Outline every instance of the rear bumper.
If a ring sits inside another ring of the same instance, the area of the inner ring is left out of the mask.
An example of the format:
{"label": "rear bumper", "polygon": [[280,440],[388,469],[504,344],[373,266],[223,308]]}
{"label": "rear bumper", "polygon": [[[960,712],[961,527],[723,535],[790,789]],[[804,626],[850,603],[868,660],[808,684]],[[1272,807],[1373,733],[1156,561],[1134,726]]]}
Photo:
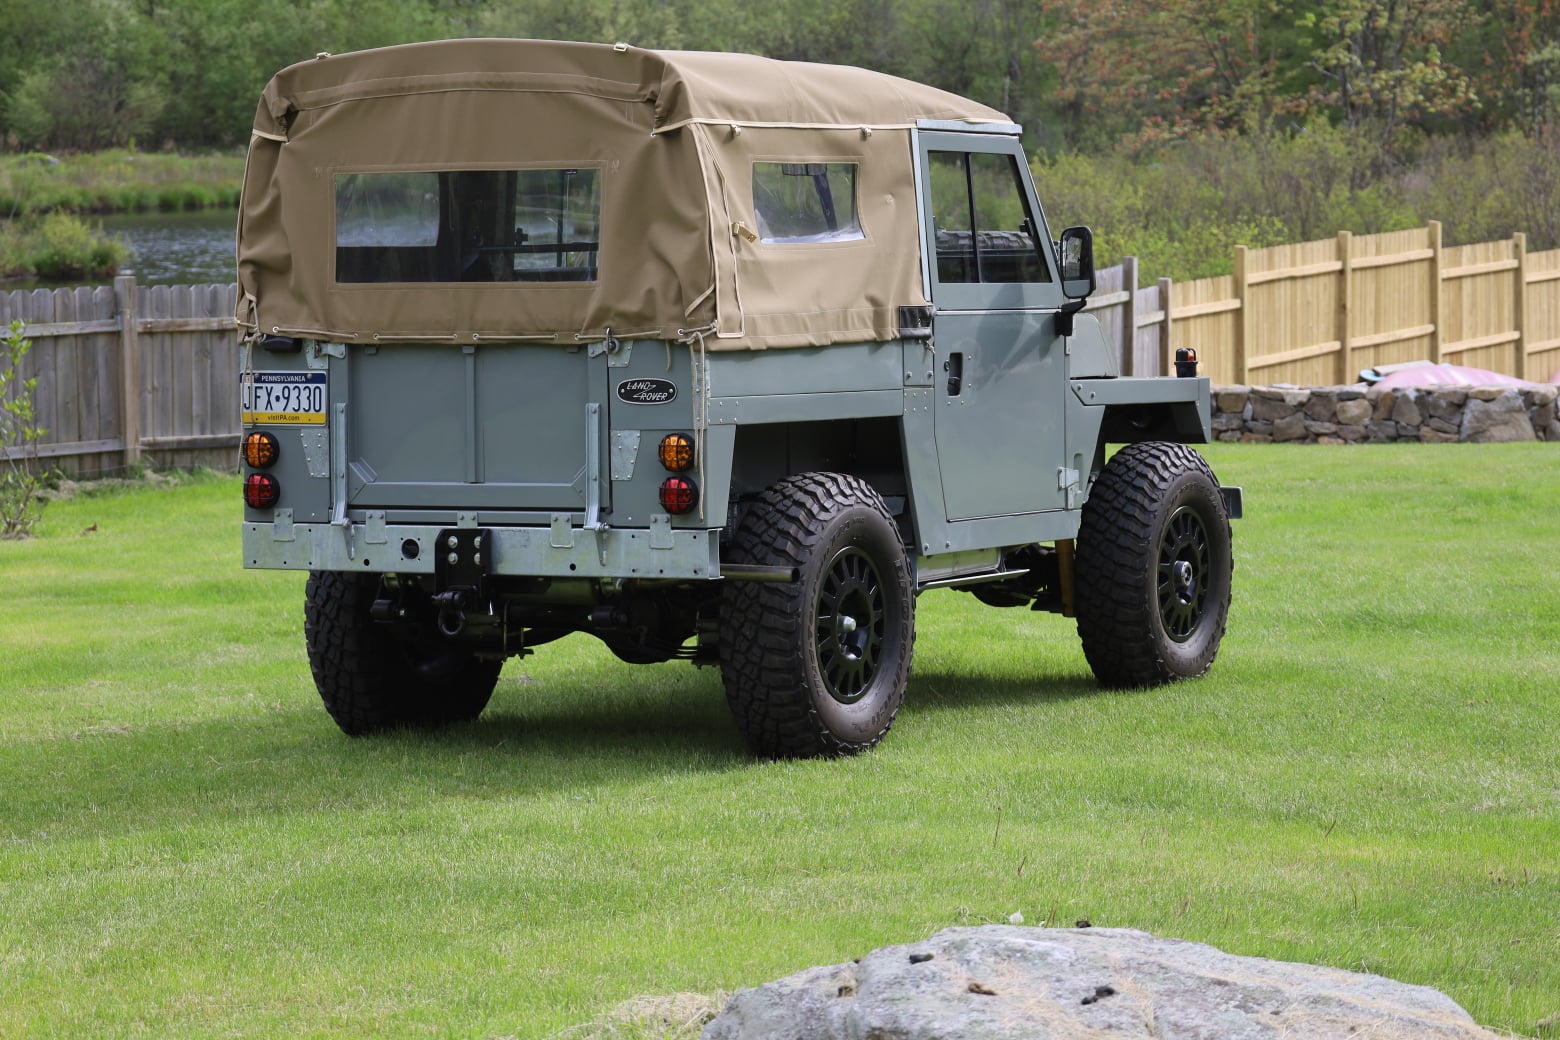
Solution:
{"label": "rear bumper", "polygon": [[[664,525],[641,528],[490,527],[488,575],[656,580],[707,580],[719,577],[719,530],[675,529]],[[440,534],[450,529],[436,526],[386,524],[382,521],[344,524],[290,523],[284,519],[275,523],[244,522],[241,530],[245,568],[434,574]]]}

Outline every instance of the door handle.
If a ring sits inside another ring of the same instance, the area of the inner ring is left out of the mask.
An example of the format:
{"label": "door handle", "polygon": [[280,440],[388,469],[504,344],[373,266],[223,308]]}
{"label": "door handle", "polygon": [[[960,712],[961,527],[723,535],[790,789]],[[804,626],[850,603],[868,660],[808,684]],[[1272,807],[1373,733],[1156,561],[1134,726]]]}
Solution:
{"label": "door handle", "polygon": [[944,365],[944,370],[948,374],[947,393],[950,397],[959,396],[962,384],[962,372],[964,356],[962,352],[955,352],[950,354]]}

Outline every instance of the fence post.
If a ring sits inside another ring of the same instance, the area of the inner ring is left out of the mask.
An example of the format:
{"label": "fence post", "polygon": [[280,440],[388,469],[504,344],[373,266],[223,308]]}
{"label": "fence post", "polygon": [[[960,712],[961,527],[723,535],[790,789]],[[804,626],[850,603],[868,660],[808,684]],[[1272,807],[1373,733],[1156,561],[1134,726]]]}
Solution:
{"label": "fence post", "polygon": [[1517,232],[1512,235],[1513,252],[1516,263],[1514,274],[1514,321],[1517,338],[1515,344],[1515,377],[1522,379],[1527,379],[1526,363],[1525,307],[1526,303],[1526,242],[1525,233]]}
{"label": "fence post", "polygon": [[1127,293],[1123,319],[1125,346],[1123,353],[1121,372],[1122,376],[1131,376],[1135,374],[1135,362],[1137,322],[1138,257],[1126,255],[1123,259],[1123,285]]}
{"label": "fence post", "polygon": [[1431,334],[1431,363],[1440,364],[1442,356],[1444,316],[1442,303],[1443,295],[1442,271],[1443,267],[1442,226],[1440,221],[1428,221],[1427,230],[1428,241],[1432,256],[1430,262],[1430,293],[1431,309],[1430,322],[1434,328]]}
{"label": "fence post", "polygon": [[1159,300],[1163,315],[1160,333],[1159,370],[1153,374],[1163,376],[1172,372],[1173,355],[1172,338],[1172,295],[1173,279],[1166,277],[1158,279]]}
{"label": "fence post", "polygon": [[1350,327],[1352,304],[1352,233],[1344,230],[1337,233],[1337,255],[1341,265],[1337,294],[1336,337],[1339,342],[1338,358],[1335,367],[1335,384],[1341,386],[1350,384],[1351,358]]}
{"label": "fence post", "polygon": [[1234,291],[1240,305],[1235,316],[1234,337],[1234,370],[1241,385],[1249,385],[1250,379],[1248,364],[1248,339],[1250,308],[1248,296],[1248,247],[1237,244],[1234,248]]}
{"label": "fence post", "polygon": [[114,286],[120,329],[122,417],[122,436],[124,444],[124,465],[128,469],[139,464],[141,457],[141,388],[138,341],[139,323],[136,282],[132,273],[115,276]]}

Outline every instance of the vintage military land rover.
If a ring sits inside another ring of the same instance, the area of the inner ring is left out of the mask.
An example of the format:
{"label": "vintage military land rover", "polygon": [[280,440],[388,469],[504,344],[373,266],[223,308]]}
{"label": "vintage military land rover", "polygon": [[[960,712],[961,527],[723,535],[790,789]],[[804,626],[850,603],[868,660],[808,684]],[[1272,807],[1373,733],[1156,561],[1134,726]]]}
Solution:
{"label": "vintage military land rover", "polygon": [[775,757],[852,753],[880,741],[906,694],[918,594],[953,587],[989,604],[1074,615],[1090,667],[1108,685],[1152,684],[1203,674],[1225,631],[1238,489],[1222,488],[1190,443],[1209,439],[1206,378],[1121,378],[1101,325],[1081,308],[1094,283],[1090,232],[1076,227],[1051,240],[1015,127],[1001,113],[939,90],[868,71],[723,54],[512,40],[462,40],[326,56],[282,70],[266,87],[254,124],[238,233],[246,567],[308,570],[304,635],[324,706],[346,733],[474,718],[486,707],[504,659],[576,631],[593,634],[625,662],[717,662],[737,724],[756,753]]}

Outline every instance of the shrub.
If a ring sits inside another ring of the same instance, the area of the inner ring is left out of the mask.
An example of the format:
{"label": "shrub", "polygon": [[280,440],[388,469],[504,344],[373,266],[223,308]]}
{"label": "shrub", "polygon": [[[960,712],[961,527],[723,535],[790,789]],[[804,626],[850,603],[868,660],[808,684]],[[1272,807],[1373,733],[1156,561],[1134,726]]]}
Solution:
{"label": "shrub", "polygon": [[13,321],[0,345],[0,453],[6,456],[0,464],[0,539],[27,538],[45,503],[38,496],[51,474],[38,463],[37,443],[47,431],[37,424],[33,401],[37,379],[20,377],[19,366],[31,347],[22,321]]}
{"label": "shrub", "polygon": [[54,212],[35,220],[14,221],[0,228],[0,272],[10,275],[33,275],[52,281],[111,276],[128,257],[128,249],[124,243],[90,227],[79,218],[68,213]]}

